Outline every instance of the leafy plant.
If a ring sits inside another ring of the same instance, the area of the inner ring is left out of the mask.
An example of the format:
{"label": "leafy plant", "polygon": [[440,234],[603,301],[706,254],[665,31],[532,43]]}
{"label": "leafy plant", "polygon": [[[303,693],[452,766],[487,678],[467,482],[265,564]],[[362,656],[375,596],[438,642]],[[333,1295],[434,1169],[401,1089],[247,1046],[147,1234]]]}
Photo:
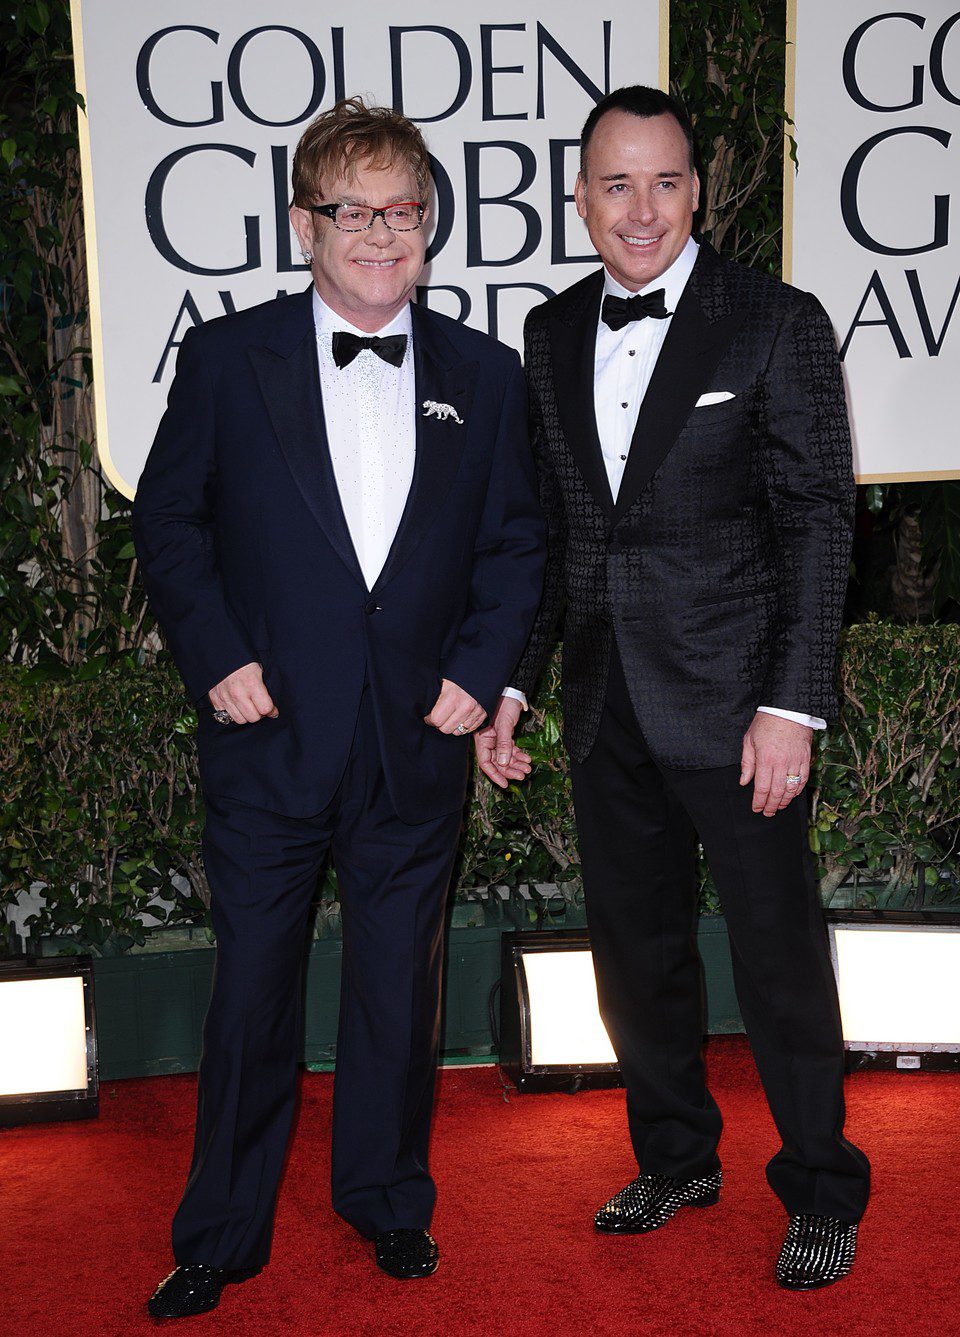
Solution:
{"label": "leafy plant", "polygon": [[897,628],[874,621],[845,632],[841,674],[844,703],[839,726],[827,735],[820,750],[812,832],[814,847],[821,859],[821,891],[826,904],[854,870],[882,887],[875,904],[900,905],[913,891],[919,864],[925,865],[925,882],[936,888],[943,869],[957,871],[960,842],[960,628],[954,626]]}
{"label": "leafy plant", "polygon": [[873,484],[863,490],[874,533],[872,560],[874,567],[879,561],[887,566],[879,583],[876,571],[856,571],[859,585],[868,585],[871,577],[885,592],[886,604],[870,609],[906,622],[921,622],[943,617],[955,622],[960,608],[960,480],[945,480],[940,482]]}
{"label": "leafy plant", "polygon": [[708,239],[729,257],[779,273],[781,263],[782,235],[782,168],[785,128],[790,124],[784,107],[785,7],[781,0],[673,0],[671,7],[671,91],[690,113],[701,157],[701,229]]}
{"label": "leafy plant", "polygon": [[512,783],[505,792],[485,781],[482,776],[476,776],[465,831],[458,884],[461,889],[498,884],[512,885],[570,881],[579,878],[579,861],[569,785],[567,756],[560,742],[562,719],[559,694],[559,659],[550,666],[532,709],[530,723],[517,741],[532,758],[532,773],[522,784]]}
{"label": "leafy plant", "polygon": [[152,626],[143,596],[135,584],[128,502],[105,484],[94,453],[88,297],[76,118],[83,102],[75,91],[68,4],[36,1],[6,8],[0,17],[0,48],[5,62],[0,88],[0,515],[0,658],[28,663],[52,659],[73,664],[89,655],[123,653],[144,644]]}
{"label": "leafy plant", "polygon": [[126,660],[109,666],[94,658],[73,671],[5,669],[0,674],[0,767],[5,779],[0,814],[0,905],[41,884],[45,903],[34,927],[42,934],[75,934],[83,944],[113,952],[144,941],[143,914],[171,923],[202,920],[209,897],[199,851],[203,815],[192,736],[196,718],[171,668],[143,669]]}

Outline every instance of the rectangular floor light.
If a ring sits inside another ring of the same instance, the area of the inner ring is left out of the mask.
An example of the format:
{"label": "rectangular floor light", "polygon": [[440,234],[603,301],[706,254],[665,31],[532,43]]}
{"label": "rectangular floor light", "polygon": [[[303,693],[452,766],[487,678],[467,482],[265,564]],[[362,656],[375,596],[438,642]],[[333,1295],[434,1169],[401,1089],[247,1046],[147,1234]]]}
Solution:
{"label": "rectangular floor light", "polygon": [[504,933],[502,937],[500,1013],[500,1066],[519,1091],[577,1089],[582,1086],[620,1085],[619,1067],[600,1015],[592,955],[586,931],[578,929]]}
{"label": "rectangular floor light", "polygon": [[0,1126],[96,1116],[98,1112],[98,1077],[92,966],[89,955],[49,959],[15,958],[0,959]]}
{"label": "rectangular floor light", "polygon": [[933,912],[880,912],[837,912],[828,916],[831,951],[839,989],[844,1040],[850,1067],[887,1066],[904,1070],[960,1068],[960,921],[956,915]]}

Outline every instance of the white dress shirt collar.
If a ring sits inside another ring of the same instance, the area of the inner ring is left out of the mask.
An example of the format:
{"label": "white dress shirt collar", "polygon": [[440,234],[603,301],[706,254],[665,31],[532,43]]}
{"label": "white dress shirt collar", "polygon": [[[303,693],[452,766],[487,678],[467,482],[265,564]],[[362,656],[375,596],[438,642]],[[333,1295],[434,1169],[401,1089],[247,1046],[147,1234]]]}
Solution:
{"label": "white dress shirt collar", "polygon": [[331,334],[336,331],[346,331],[362,337],[383,337],[396,334],[406,334],[412,338],[412,324],[411,305],[408,301],[398,314],[387,324],[371,334],[355,326],[327,305],[314,286],[313,293],[313,308],[315,325],[318,336],[322,334]]}
{"label": "white dress shirt collar", "polygon": [[622,285],[604,267],[604,284],[603,295],[613,295],[625,298],[663,288],[665,305],[669,314],[674,312],[695,264],[699,248],[698,243],[690,236],[681,253],[663,273],[639,290],[639,294],[634,293]]}

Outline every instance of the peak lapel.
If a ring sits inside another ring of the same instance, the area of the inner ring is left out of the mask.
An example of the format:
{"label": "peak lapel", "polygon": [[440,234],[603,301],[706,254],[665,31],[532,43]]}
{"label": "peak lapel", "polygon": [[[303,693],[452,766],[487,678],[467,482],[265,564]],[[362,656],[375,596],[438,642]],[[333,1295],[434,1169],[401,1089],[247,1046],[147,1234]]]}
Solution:
{"label": "peak lapel", "polygon": [[[396,537],[374,588],[378,589],[393,577],[421,541],[448,493],[458,471],[469,428],[469,416],[478,368],[475,362],[460,362],[454,348],[442,333],[428,311],[415,305],[412,309],[416,399],[416,455],[413,479]],[[424,403],[428,400],[451,406],[462,421],[458,424],[453,417],[424,416]]]}
{"label": "peak lapel", "polygon": [[312,289],[307,291],[303,310],[264,347],[250,347],[249,354],[275,433],[292,474],[308,506],[330,542],[352,575],[365,587],[363,578],[342,509],[330,455],[322,402],[312,308]]}
{"label": "peak lapel", "polygon": [[613,510],[613,500],[604,464],[596,421],[594,394],[596,333],[603,287],[602,269],[586,288],[581,300],[573,306],[553,315],[550,326],[557,403],[563,433],[586,485],[603,511],[609,515]]}
{"label": "peak lapel", "polygon": [[[718,293],[714,292],[721,263],[712,248],[701,242],[701,254],[677,306],[640,409],[614,513],[614,524],[621,519],[649,482],[673,446],[680,431],[730,343],[743,318],[740,312],[725,310]],[[713,320],[705,313],[705,309],[719,312]]]}

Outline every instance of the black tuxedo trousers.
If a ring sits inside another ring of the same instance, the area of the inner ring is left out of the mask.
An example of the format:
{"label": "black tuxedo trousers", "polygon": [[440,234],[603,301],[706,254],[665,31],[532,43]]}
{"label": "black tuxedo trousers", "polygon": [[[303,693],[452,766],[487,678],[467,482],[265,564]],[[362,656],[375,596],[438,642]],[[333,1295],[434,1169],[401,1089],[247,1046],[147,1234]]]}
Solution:
{"label": "black tuxedo trousers", "polygon": [[669,769],[652,758],[631,704],[619,656],[614,648],[598,737],[585,761],[570,763],[590,934],[595,961],[601,1010],[625,1080],[631,1138],[641,1171],[689,1179],[716,1170],[722,1117],[706,1085],[701,1049],[703,1022],[702,969],[696,946],[695,839],[702,841],[723,905],[731,941],[735,986],[750,1043],[782,1145],[766,1167],[769,1183],[789,1213],[806,1212],[858,1222],[870,1191],[867,1158],[844,1137],[843,1054],[838,1001],[807,839],[808,807],[802,796],[771,818],[752,812],[752,785],[739,785],[739,765],[697,770]]}
{"label": "black tuxedo trousers", "polygon": [[461,818],[460,811],[412,826],[401,821],[390,798],[369,688],[364,688],[347,768],[332,801],[313,818],[292,817],[208,794],[203,848],[218,948],[214,988],[204,1028],[194,1154],[187,1187],[173,1223],[173,1242],[176,1261],[239,1269],[264,1265],[269,1255],[275,1202],[295,1107],[297,1063],[302,1031],[302,978],[308,917],[319,871],[331,850],[339,881],[343,928],[343,961],[333,1120],[332,1187],[334,1208],[368,1238],[396,1228],[429,1226],[436,1192],[428,1167],[428,1145],[438,1047],[444,910]]}

